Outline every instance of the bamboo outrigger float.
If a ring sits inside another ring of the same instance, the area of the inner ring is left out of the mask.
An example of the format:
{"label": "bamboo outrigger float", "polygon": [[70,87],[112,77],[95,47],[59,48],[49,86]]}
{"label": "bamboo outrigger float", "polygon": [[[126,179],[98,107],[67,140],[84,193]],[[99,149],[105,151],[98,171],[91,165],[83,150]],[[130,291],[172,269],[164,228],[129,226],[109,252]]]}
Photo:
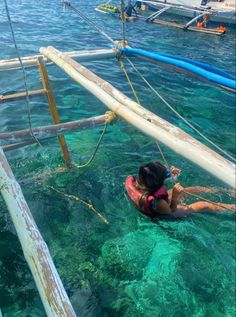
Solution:
{"label": "bamboo outrigger float", "polygon": [[5,201],[9,211],[22,247],[25,258],[30,268],[42,300],[46,312],[48,316],[57,317],[72,317],[76,316],[63,286],[60,278],[56,270],[47,246],[42,237],[33,218],[20,187],[15,178],[1,147],[0,148],[0,179],[1,193]]}
{"label": "bamboo outrigger float", "polygon": [[[71,51],[66,53],[71,57],[72,57],[81,62],[90,61],[92,61],[96,59],[102,60],[103,59],[113,58],[116,56],[116,52],[112,49],[102,49],[98,50],[93,50],[75,51]],[[29,56],[21,58],[23,66],[26,68],[34,67],[38,66],[38,59],[39,57],[43,57],[43,62],[47,65],[52,64],[52,62],[46,58],[41,55],[32,55],[34,56]],[[18,58],[13,58],[15,59],[10,59],[0,60],[0,71],[13,70],[20,68],[21,68],[21,65]]]}
{"label": "bamboo outrigger float", "polygon": [[[40,94],[46,94],[54,121],[53,125],[11,132],[0,133],[0,189],[11,216],[23,249],[24,254],[30,268],[40,294],[47,316],[67,317],[76,316],[56,270],[47,247],[35,223],[26,201],[6,159],[2,147],[7,151],[35,143],[36,139],[43,140],[53,137],[59,137],[59,141],[62,148],[61,139],[67,133],[100,126],[106,122],[106,114],[84,120],[61,123],[57,111],[50,86],[44,62],[50,64],[54,63],[64,70],[71,78],[84,87],[100,100],[119,117],[123,119],[153,139],[161,142],[180,155],[190,160],[228,185],[235,188],[235,165],[213,151],[180,129],[154,114],[132,100],[108,83],[71,58],[75,54],[63,53],[52,47],[39,49],[42,55],[22,58],[26,67],[39,67],[44,85]],[[112,57],[117,54],[116,49],[90,52],[80,54],[76,52],[75,56],[84,60],[88,60]],[[17,69],[20,65],[16,60],[0,61],[0,70]],[[27,93],[23,93],[1,98],[3,102],[20,99]],[[62,151],[67,166],[70,167],[71,160],[67,148],[67,153]]]}

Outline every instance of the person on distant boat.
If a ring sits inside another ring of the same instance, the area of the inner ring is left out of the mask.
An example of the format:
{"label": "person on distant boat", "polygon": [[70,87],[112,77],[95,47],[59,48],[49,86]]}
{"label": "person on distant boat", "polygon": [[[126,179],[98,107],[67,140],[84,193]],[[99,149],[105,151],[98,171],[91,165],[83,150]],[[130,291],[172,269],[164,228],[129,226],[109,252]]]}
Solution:
{"label": "person on distant boat", "polygon": [[126,189],[129,197],[139,211],[153,218],[157,217],[159,215],[173,215],[176,217],[182,217],[192,213],[201,212],[222,212],[222,211],[236,209],[235,205],[221,203],[217,204],[203,201],[199,201],[187,206],[177,204],[181,201],[183,202],[186,193],[211,192],[213,191],[211,189],[204,187],[190,187],[184,188],[178,183],[174,185],[173,189],[168,191],[164,183],[165,179],[176,176],[180,175],[180,170],[174,167],[169,170],[159,162],[151,162],[141,166],[137,177],[132,176],[128,176],[125,183]]}
{"label": "person on distant boat", "polygon": [[207,28],[207,26],[210,20],[210,15],[204,15],[202,23],[202,26],[205,28]]}
{"label": "person on distant boat", "polygon": [[135,9],[136,1],[137,0],[128,0],[127,5],[125,9],[125,13],[127,17],[131,17],[133,12],[134,12],[137,17],[137,13]]}

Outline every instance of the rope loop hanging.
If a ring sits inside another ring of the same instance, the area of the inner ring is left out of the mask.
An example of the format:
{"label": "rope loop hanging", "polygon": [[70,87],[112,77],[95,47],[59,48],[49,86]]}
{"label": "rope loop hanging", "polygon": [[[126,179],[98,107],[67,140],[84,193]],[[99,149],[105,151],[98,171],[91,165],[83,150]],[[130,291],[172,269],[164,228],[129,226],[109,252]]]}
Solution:
{"label": "rope loop hanging", "polygon": [[80,165],[73,163],[73,166],[77,168],[82,168],[86,167],[92,162],[95,157],[98,150],[104,137],[106,131],[109,124],[113,124],[117,121],[117,117],[114,112],[110,111],[107,111],[105,114],[106,118],[105,120],[105,124],[102,132],[96,146],[94,151],[92,155],[88,161],[84,164]]}

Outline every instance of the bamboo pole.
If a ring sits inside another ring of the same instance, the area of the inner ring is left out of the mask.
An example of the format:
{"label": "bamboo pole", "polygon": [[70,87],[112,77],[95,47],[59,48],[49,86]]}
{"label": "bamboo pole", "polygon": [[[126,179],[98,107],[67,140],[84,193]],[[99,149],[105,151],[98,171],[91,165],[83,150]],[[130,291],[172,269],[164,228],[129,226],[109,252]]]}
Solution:
{"label": "bamboo pole", "polygon": [[[36,139],[33,139],[29,141],[21,142],[17,143],[9,144],[2,146],[3,151],[6,152],[20,148],[24,147],[37,143]],[[44,138],[43,140],[45,140]]]}
{"label": "bamboo pole", "polygon": [[[97,116],[82,120],[80,120],[51,125],[32,128],[32,131],[35,137],[40,140],[42,139],[54,137],[65,134],[82,130],[96,127],[101,125],[105,123],[106,119],[106,115]],[[25,141],[32,140],[32,134],[30,129],[26,129],[22,130],[9,132],[5,132],[0,134],[0,145],[8,143],[24,142]]]}
{"label": "bamboo pole", "polygon": [[[47,93],[48,104],[50,109],[51,115],[53,119],[54,123],[58,124],[60,123],[60,119],[59,114],[57,110],[56,103],[51,89],[47,72],[42,57],[39,57],[38,60],[39,70],[41,77],[44,89]],[[70,156],[64,135],[60,135],[59,137],[58,135],[58,139],[64,159],[68,168],[70,168],[71,164],[71,161]]]}
{"label": "bamboo pole", "polygon": [[235,165],[222,157],[190,136],[180,129],[157,116],[154,118],[160,123],[158,124],[148,118],[148,113],[146,110],[142,110],[145,116],[144,117],[136,113],[132,110],[126,107],[120,102],[103,89],[104,83],[98,76],[96,79],[96,83],[92,81],[94,74],[84,67],[71,59],[71,58],[51,47],[47,48],[41,48],[40,52],[64,70],[70,77],[83,86],[92,93],[115,113],[147,135],[164,144],[180,155],[190,160],[227,184],[235,188]]}
{"label": "bamboo pole", "polygon": [[[173,125],[167,121],[159,117],[136,102],[135,102],[129,98],[109,83],[104,80],[92,72],[88,78],[94,83],[99,83],[99,85],[102,89],[121,103],[136,113],[150,122],[154,123],[155,125],[162,126],[162,128],[171,133],[172,128],[173,130]],[[70,64],[82,74],[84,71],[84,67],[72,60]],[[180,137],[183,138],[191,143],[195,140],[186,133],[179,129],[181,132]],[[199,147],[200,152],[203,147],[207,151],[210,149],[201,143],[197,141],[195,144],[196,147]],[[64,59],[66,62],[66,55]],[[214,151],[212,154],[216,154]]]}
{"label": "bamboo pole", "polygon": [[30,98],[33,97],[46,94],[46,91],[44,89],[40,89],[38,90],[28,91],[28,92],[26,95],[26,92],[22,92],[13,94],[5,95],[0,95],[0,103],[3,103],[11,101],[15,101],[20,99],[24,99],[26,96],[28,93],[28,95]]}
{"label": "bamboo pole", "polygon": [[47,315],[51,317],[74,317],[76,316],[53,262],[47,246],[40,233],[35,222],[23,195],[20,185],[17,182],[1,147],[0,148],[0,189],[9,211],[22,247],[25,258],[29,266],[33,276]]}
{"label": "bamboo pole", "polygon": [[[68,55],[79,60],[81,62],[96,60],[100,60],[110,58],[114,58],[116,55],[116,51],[113,49],[102,49],[98,50],[94,50],[76,51],[67,52]],[[21,68],[20,62],[19,62],[18,58],[13,58],[15,59],[0,60],[0,71],[3,71],[17,69]],[[22,62],[24,67],[37,67],[38,65],[37,61],[39,57],[42,57],[42,55],[36,55],[32,56],[22,57]],[[45,64],[52,64],[52,62],[48,59],[44,57],[43,60]]]}

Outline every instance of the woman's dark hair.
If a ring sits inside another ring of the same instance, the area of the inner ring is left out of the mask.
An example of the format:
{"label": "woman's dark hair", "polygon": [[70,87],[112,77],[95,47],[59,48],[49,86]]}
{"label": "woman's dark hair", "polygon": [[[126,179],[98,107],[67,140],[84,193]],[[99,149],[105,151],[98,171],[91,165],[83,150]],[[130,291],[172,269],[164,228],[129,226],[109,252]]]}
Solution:
{"label": "woman's dark hair", "polygon": [[138,182],[141,187],[146,187],[147,191],[150,193],[152,193],[157,190],[162,186],[164,181],[166,178],[167,171],[166,167],[159,162],[150,162],[150,163],[143,165],[139,168]]}

